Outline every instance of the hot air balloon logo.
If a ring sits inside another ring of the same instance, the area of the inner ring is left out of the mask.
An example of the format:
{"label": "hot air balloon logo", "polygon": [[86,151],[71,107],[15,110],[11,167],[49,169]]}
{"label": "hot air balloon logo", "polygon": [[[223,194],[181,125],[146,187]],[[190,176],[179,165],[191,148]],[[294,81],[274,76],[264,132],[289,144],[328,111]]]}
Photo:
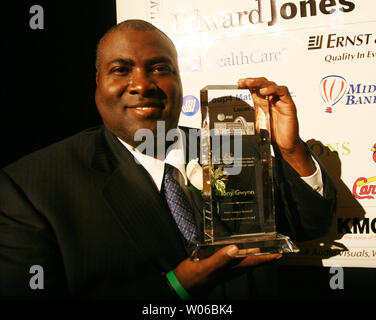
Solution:
{"label": "hot air balloon logo", "polygon": [[346,91],[347,85],[347,81],[343,77],[336,75],[331,75],[322,79],[320,83],[320,90],[321,96],[324,101],[326,105],[325,113],[332,113],[332,108],[335,104],[341,100]]}

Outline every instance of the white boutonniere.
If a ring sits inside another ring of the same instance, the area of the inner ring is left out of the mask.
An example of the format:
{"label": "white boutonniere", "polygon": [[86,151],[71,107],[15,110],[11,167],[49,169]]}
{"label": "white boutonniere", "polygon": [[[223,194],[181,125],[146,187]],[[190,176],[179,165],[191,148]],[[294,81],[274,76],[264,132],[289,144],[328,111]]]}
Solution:
{"label": "white boutonniere", "polygon": [[[197,159],[193,159],[188,163],[186,167],[186,171],[187,177],[191,184],[192,185],[186,186],[187,189],[198,194],[202,197],[203,195],[203,170]],[[226,183],[228,179],[227,172],[223,171],[222,167],[219,167],[214,170],[213,165],[210,170],[210,182],[213,192],[211,197],[218,198],[227,197],[226,188]],[[220,205],[219,201],[216,201],[216,213],[220,213]]]}
{"label": "white boutonniere", "polygon": [[198,161],[198,158],[190,160],[186,167],[186,171],[187,177],[191,184],[191,186],[187,186],[188,189],[192,191],[197,193],[202,194],[203,188],[203,170],[201,166]]}
{"label": "white boutonniere", "polygon": [[[190,160],[186,167],[186,171],[187,177],[191,184],[190,186],[187,186],[188,189],[201,195],[203,191],[203,170],[201,166],[198,161],[198,158]],[[220,196],[224,196],[226,193],[226,183],[228,177],[221,167],[219,167],[213,171],[213,167],[210,171],[211,184],[214,189],[215,195]]]}

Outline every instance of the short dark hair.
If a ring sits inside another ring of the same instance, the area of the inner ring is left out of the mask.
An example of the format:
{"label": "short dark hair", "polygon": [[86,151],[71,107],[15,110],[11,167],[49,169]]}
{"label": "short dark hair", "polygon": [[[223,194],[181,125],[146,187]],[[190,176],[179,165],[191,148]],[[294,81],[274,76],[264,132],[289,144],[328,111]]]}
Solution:
{"label": "short dark hair", "polygon": [[162,31],[152,24],[146,21],[137,19],[130,19],[119,23],[113,26],[105,32],[105,33],[100,39],[98,42],[96,49],[96,56],[95,65],[97,72],[99,69],[99,55],[101,48],[101,46],[105,38],[111,33],[117,30],[125,30],[130,29],[128,30],[143,31],[154,31],[158,32],[164,36],[164,37],[170,41],[174,48],[175,48],[174,44],[173,43],[169,37]]}

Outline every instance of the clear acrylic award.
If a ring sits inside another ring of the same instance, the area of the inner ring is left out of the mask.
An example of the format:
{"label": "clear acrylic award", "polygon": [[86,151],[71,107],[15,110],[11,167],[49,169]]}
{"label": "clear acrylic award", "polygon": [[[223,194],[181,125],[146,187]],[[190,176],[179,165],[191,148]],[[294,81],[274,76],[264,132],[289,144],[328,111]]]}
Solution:
{"label": "clear acrylic award", "polygon": [[[226,85],[211,85],[203,88],[200,92],[202,117],[201,140],[201,161],[203,172],[203,231],[203,241],[197,245],[191,257],[195,260],[207,257],[223,247],[232,244],[238,245],[239,250],[239,256],[274,253],[284,253],[299,252],[299,248],[288,237],[276,232],[274,206],[269,107],[269,102],[246,89],[240,89],[236,86]],[[263,99],[262,103],[254,102],[257,99]]]}

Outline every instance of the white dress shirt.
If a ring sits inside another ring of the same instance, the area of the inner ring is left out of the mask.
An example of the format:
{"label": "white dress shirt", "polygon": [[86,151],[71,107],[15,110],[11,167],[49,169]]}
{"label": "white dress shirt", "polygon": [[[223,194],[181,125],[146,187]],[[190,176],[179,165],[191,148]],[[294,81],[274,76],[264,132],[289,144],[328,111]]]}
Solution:
{"label": "white dress shirt", "polygon": [[183,143],[181,134],[179,129],[177,130],[178,134],[178,140],[174,144],[170,146],[168,153],[166,156],[164,161],[160,160],[148,155],[144,154],[137,149],[118,138],[123,145],[128,149],[138,162],[140,164],[145,168],[152,178],[155,184],[159,191],[161,190],[163,180],[165,163],[169,164],[176,168],[181,174],[183,181],[178,183],[187,185],[188,183],[185,166],[185,153],[183,147]]}
{"label": "white dress shirt", "polygon": [[[161,190],[163,179],[165,163],[169,164],[176,168],[180,172],[183,179],[178,179],[181,184],[188,185],[188,179],[186,173],[185,155],[182,138],[180,130],[177,130],[178,134],[178,139],[169,149],[168,153],[163,161],[142,153],[137,149],[118,138],[123,145],[128,149],[138,162],[140,164],[145,168],[152,178],[159,191]],[[321,170],[316,160],[312,157],[316,167],[316,171],[310,176],[300,178],[322,196],[323,194],[323,184]]]}

